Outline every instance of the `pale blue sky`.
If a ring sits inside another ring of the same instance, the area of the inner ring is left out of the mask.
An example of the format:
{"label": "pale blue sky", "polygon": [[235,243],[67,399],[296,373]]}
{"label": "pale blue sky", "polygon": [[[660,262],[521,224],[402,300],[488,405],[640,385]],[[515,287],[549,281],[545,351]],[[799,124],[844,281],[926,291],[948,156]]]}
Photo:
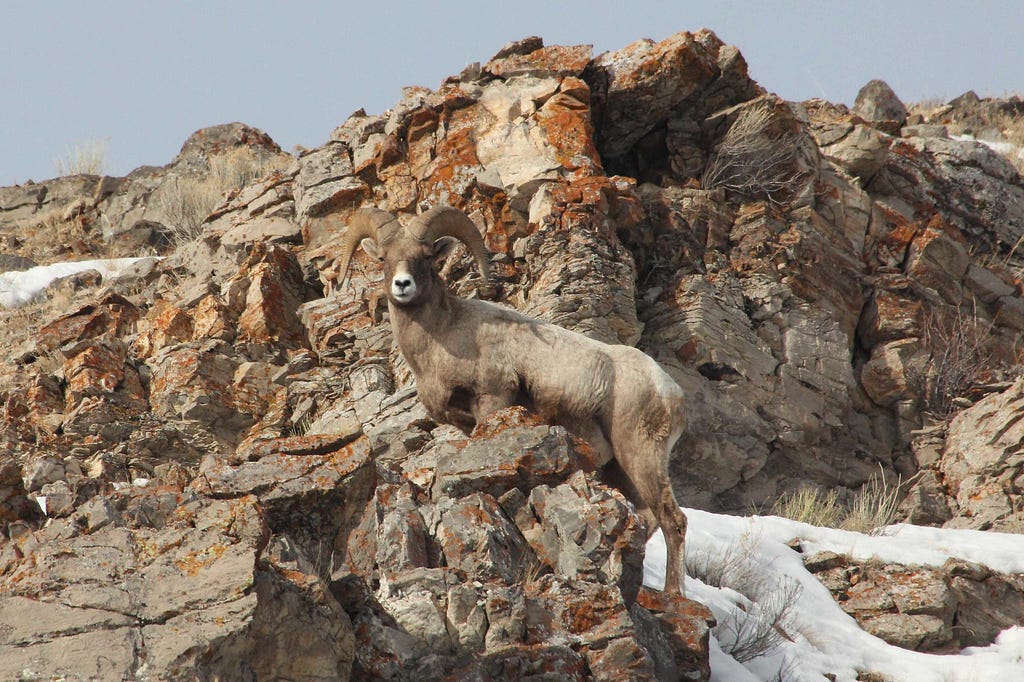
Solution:
{"label": "pale blue sky", "polygon": [[501,4],[476,1],[427,2],[195,1],[164,2],[99,0],[0,0],[2,67],[0,106],[0,186],[55,176],[55,161],[76,145],[92,139],[107,140],[107,173],[121,175],[142,164],[161,165],[170,161],[193,130],[235,120],[262,128],[284,148],[321,145],[334,127],[360,106],[374,114],[395,104],[403,85],[435,86],[473,61],[484,61],[509,40],[540,34],[547,44],[594,44],[595,53],[616,49],[642,37],[661,39],[676,32],[707,27],[743,52],[753,77],[764,87],[790,100],[818,96],[850,104],[861,86],[873,77],[885,79],[905,102],[934,97],[949,99],[971,88],[983,96],[1024,92],[1024,3],[991,1],[754,2],[639,0],[523,0]]}

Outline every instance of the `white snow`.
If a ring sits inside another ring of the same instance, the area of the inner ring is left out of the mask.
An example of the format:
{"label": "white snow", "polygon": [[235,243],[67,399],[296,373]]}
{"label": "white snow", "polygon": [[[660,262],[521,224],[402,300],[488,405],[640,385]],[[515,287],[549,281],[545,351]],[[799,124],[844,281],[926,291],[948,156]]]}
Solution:
{"label": "white snow", "polygon": [[965,141],[976,142],[984,145],[996,153],[1012,159],[1014,158],[1024,160],[1024,148],[1020,148],[1010,142],[1004,141],[997,141],[977,138],[973,135],[969,134],[954,135],[950,138],[957,141]]}
{"label": "white snow", "polygon": [[42,266],[37,266],[25,271],[12,271],[0,273],[0,307],[17,307],[34,301],[54,280],[78,274],[90,270],[97,270],[103,279],[116,278],[122,275],[139,261],[157,261],[158,257],[100,259],[58,263]]}
{"label": "white snow", "polygon": [[[876,558],[885,562],[937,567],[952,557],[982,564],[1001,573],[1024,573],[1024,535],[919,527],[902,524],[888,527],[875,536],[817,527],[778,517],[733,517],[688,509],[687,555],[693,557],[720,555],[739,546],[759,575],[774,576],[768,580],[796,580],[803,588],[796,598],[790,635],[794,641],[783,641],[775,651],[740,664],[713,639],[711,647],[712,680],[719,682],[754,682],[775,678],[781,669],[785,680],[822,680],[827,673],[842,682],[856,680],[858,672],[877,672],[897,682],[967,682],[1024,680],[1024,626],[1004,630],[991,646],[965,649],[958,655],[937,655],[914,652],[892,646],[860,629],[855,620],[840,609],[827,589],[805,569],[800,554],[785,544],[797,537],[805,553],[829,550],[859,559]],[[687,576],[686,595],[707,605],[721,623],[728,617],[741,617],[740,604],[750,607],[747,599],[732,590],[710,586]],[[647,544],[644,584],[660,590],[664,583],[666,546],[659,530]]]}

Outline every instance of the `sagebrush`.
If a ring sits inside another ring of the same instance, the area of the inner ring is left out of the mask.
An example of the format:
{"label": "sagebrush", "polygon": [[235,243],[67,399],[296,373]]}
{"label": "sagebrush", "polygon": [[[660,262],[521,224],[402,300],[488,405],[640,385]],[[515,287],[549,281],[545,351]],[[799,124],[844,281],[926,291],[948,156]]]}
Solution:
{"label": "sagebrush", "polygon": [[721,648],[740,663],[773,653],[786,641],[791,639],[789,632],[793,630],[793,609],[803,590],[802,585],[794,579],[785,576],[777,579],[763,571],[752,559],[759,539],[747,533],[717,553],[705,549],[689,552],[686,557],[686,569],[688,574],[709,585],[731,589],[743,597],[729,613],[720,619],[713,631]]}
{"label": "sagebrush", "polygon": [[929,355],[924,367],[911,367],[908,378],[916,384],[926,410],[939,419],[947,419],[957,408],[958,400],[966,395],[971,388],[981,383],[991,370],[992,353],[987,349],[995,321],[981,319],[977,306],[973,301],[969,304],[962,304],[949,311],[928,311],[921,327],[921,343]]}
{"label": "sagebrush", "polygon": [[766,199],[772,203],[780,203],[787,194],[791,194],[803,175],[796,167],[800,154],[801,136],[795,132],[775,129],[771,108],[765,106],[752,106],[740,112],[712,154],[702,175],[701,184],[706,189],[723,188],[750,199]]}

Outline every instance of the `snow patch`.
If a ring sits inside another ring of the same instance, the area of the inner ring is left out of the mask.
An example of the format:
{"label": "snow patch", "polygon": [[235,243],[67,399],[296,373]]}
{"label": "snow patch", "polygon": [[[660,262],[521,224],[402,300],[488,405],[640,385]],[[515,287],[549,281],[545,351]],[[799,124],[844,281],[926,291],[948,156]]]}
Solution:
{"label": "snow patch", "polygon": [[[898,681],[949,682],[956,680],[1019,680],[1024,662],[1024,626],[1005,629],[991,646],[964,649],[959,655],[935,655],[903,650],[867,633],[837,605],[830,593],[803,565],[802,555],[785,544],[797,537],[806,553],[829,550],[863,560],[874,558],[884,562],[938,567],[951,557],[978,563],[1000,573],[1024,573],[1024,536],[967,530],[918,527],[903,524],[886,527],[877,536],[817,527],[778,517],[732,517],[685,508],[689,523],[686,548],[688,556],[719,556],[731,547],[741,546],[758,575],[776,581],[795,580],[802,586],[792,612],[792,641],[783,641],[775,651],[741,664],[723,650],[713,636],[710,648],[713,682],[742,682],[771,679],[781,672],[784,680],[817,680],[830,673],[840,682],[855,681],[859,672],[876,672]],[[708,606],[719,621],[744,616],[740,609],[745,599],[730,589],[710,586],[687,576],[686,595]],[[644,584],[658,590],[664,585],[666,549],[660,530],[649,540],[644,566]]]}
{"label": "snow patch", "polygon": [[58,279],[74,275],[91,270],[97,271],[104,280],[120,277],[140,261],[155,262],[161,259],[157,257],[139,257],[135,258],[101,259],[58,263],[42,266],[37,266],[24,271],[11,271],[0,273],[0,307],[18,307],[35,301],[48,286]]}
{"label": "snow patch", "polygon": [[993,151],[1008,158],[1024,159],[1024,149],[1006,141],[996,141],[984,139],[979,139],[970,134],[964,134],[962,135],[953,135],[950,139],[963,142],[977,142],[987,147]]}

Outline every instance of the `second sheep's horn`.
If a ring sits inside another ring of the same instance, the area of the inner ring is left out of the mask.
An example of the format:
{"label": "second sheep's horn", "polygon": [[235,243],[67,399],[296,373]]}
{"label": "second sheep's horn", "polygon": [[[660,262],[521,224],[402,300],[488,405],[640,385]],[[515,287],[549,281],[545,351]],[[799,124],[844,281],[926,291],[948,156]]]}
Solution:
{"label": "second sheep's horn", "polygon": [[337,281],[340,285],[345,281],[352,256],[362,239],[367,238],[378,239],[378,229],[397,219],[394,215],[386,211],[375,208],[363,208],[353,213],[348,222],[348,227],[342,243],[340,271],[340,275]]}

